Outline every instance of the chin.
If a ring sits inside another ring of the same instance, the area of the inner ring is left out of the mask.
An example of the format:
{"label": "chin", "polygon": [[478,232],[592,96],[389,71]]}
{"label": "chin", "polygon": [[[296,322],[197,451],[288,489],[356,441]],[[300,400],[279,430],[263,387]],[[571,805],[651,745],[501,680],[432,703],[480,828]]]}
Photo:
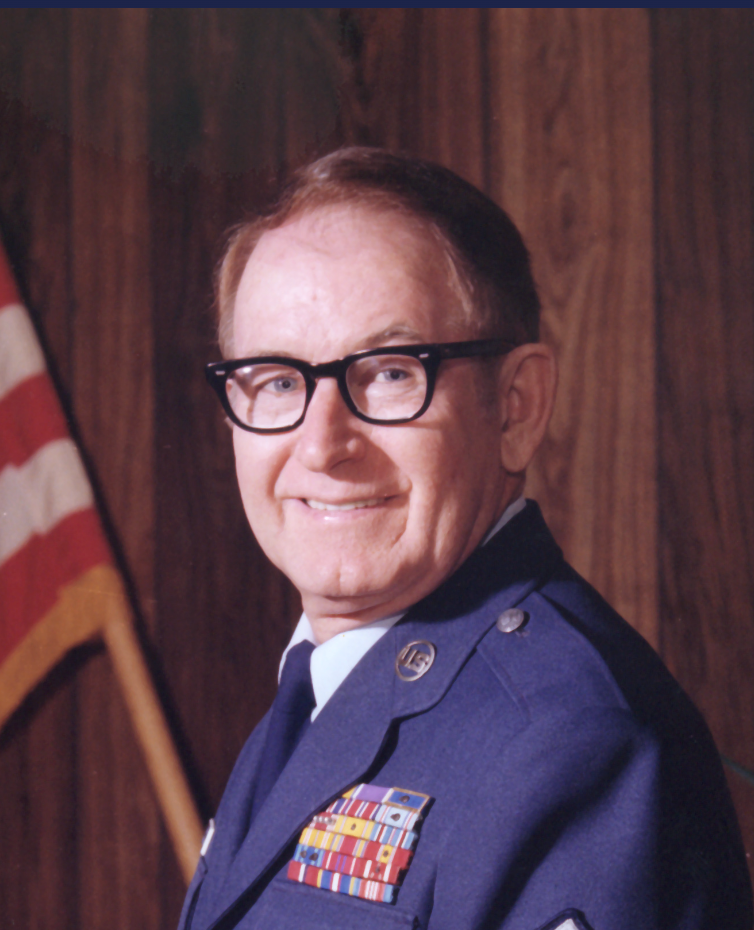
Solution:
{"label": "chin", "polygon": [[354,566],[331,568],[325,572],[314,567],[313,571],[304,573],[296,572],[288,575],[301,593],[304,600],[315,600],[321,602],[330,602],[338,613],[364,610],[383,602],[387,603],[392,600],[394,591],[400,587],[393,578],[382,576],[378,578],[370,577],[369,568],[375,568],[373,564],[364,569]]}
{"label": "chin", "polygon": [[388,595],[389,585],[386,591],[383,586],[363,577],[358,580],[335,580],[329,581],[320,577],[305,579],[300,588],[295,579],[294,583],[302,592],[307,591],[311,596],[323,599],[336,601],[351,600],[356,604],[364,599],[374,598],[378,600],[382,597]]}

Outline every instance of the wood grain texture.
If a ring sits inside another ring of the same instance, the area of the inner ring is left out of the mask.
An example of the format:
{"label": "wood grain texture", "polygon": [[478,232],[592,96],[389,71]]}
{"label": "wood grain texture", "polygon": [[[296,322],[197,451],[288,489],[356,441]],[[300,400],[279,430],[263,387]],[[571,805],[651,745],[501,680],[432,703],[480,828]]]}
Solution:
{"label": "wood grain texture", "polygon": [[[657,81],[663,92],[663,105],[658,107],[657,148],[660,382],[662,595],[667,621],[663,629],[663,652],[704,706],[723,719],[716,721],[723,749],[739,742],[733,721],[746,721],[748,739],[741,741],[749,765],[754,765],[754,641],[751,619],[754,591],[751,568],[754,557],[754,319],[754,254],[751,174],[753,159],[751,98],[754,91],[752,18],[748,10],[687,14],[677,11],[657,16]],[[751,689],[720,692],[734,658]]]}
{"label": "wood grain texture", "polygon": [[153,426],[150,403],[153,393],[153,365],[149,276],[151,251],[148,212],[146,26],[146,12],[103,13],[76,11],[71,14],[71,130],[73,142],[71,165],[71,262],[74,297],[74,389],[85,448],[92,449],[108,509],[115,518],[142,605],[150,606],[153,558],[153,506],[150,494],[144,494],[153,470]]}
{"label": "wood grain texture", "polygon": [[68,197],[69,147],[68,14],[62,10],[3,10],[0,34],[0,89],[3,144],[0,148],[0,187],[3,193],[0,208],[0,230],[21,290],[36,324],[58,382],[66,396],[71,374],[71,349],[69,320]]}
{"label": "wood grain texture", "polygon": [[[754,198],[752,194],[754,67],[754,14],[748,9],[720,10],[657,10],[654,15],[656,139],[660,484],[660,553],[663,657],[707,717],[722,752],[750,769],[754,768],[754,605],[754,339]],[[749,811],[742,819],[754,825],[754,791],[741,785],[737,798],[748,798]],[[747,836],[750,852],[754,853],[754,831]]]}
{"label": "wood grain texture", "polygon": [[44,693],[38,692],[19,710],[0,736],[0,782],[3,786],[0,821],[4,844],[0,859],[0,894],[3,899],[3,926],[41,930],[49,927],[73,930],[77,927],[76,805],[73,671],[80,663],[67,661],[47,679]]}
{"label": "wood grain texture", "polygon": [[[103,504],[114,524],[144,616],[152,621],[154,505],[153,496],[153,366],[149,278],[150,260],[147,153],[147,11],[81,9],[70,12],[71,170],[70,258],[72,271],[73,400],[85,445],[99,480]],[[164,921],[154,898],[155,878],[168,851],[153,791],[110,662],[102,655],[82,669],[78,682],[77,779],[79,838],[79,918],[82,926],[108,926],[115,914],[122,927],[160,927]]]}
{"label": "wood grain texture", "polygon": [[345,125],[350,142],[378,145],[441,162],[475,184],[483,186],[485,182],[485,102],[483,42],[483,11],[476,9],[405,8],[360,10],[350,23],[358,36],[358,57],[351,84],[344,92]]}
{"label": "wood grain texture", "polygon": [[655,381],[653,285],[649,23],[645,10],[503,9],[490,12],[489,47],[492,194],[510,211],[530,246],[543,303],[543,336],[556,350],[560,365],[559,396],[550,432],[530,474],[528,489],[539,501],[567,557],[648,640],[657,642]]}

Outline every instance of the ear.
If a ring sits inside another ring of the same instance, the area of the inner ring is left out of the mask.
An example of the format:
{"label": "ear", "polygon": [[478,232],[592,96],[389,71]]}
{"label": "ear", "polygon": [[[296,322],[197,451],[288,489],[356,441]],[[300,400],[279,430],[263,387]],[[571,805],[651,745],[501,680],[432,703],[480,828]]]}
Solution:
{"label": "ear", "polygon": [[500,383],[503,419],[501,438],[501,461],[504,469],[511,474],[520,474],[525,470],[543,439],[553,408],[557,384],[557,364],[552,350],[546,345],[538,343],[519,346],[507,356],[500,372]]}

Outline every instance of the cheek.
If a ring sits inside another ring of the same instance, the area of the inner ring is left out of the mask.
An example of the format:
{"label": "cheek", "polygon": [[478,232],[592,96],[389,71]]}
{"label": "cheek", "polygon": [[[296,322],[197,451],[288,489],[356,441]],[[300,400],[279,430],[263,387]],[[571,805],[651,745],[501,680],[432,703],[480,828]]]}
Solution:
{"label": "cheek", "polygon": [[462,531],[476,521],[481,508],[485,507],[499,480],[500,462],[494,425],[488,422],[468,421],[457,424],[457,429],[437,434],[434,442],[428,441],[423,444],[422,457],[417,456],[416,466],[422,477],[421,490],[424,504],[440,535]]}
{"label": "cheek", "polygon": [[279,468],[275,466],[278,457],[274,455],[275,447],[268,441],[270,437],[259,437],[235,428],[233,440],[237,478],[242,499],[250,522],[274,504],[274,487]]}
{"label": "cheek", "polygon": [[441,491],[449,496],[460,494],[469,486],[469,481],[475,483],[475,474],[490,465],[494,454],[494,429],[488,418],[478,415],[472,404],[450,404],[446,399],[446,404],[437,406],[437,422],[419,436],[410,466],[425,477],[425,482],[435,486],[439,484]]}
{"label": "cheek", "polygon": [[410,449],[404,448],[400,457],[395,456],[411,483],[411,508],[413,520],[420,522],[425,532],[437,529],[442,523],[458,520],[458,512],[469,505],[469,498],[476,496],[470,484],[472,464],[475,460],[475,450],[470,448],[468,438],[455,431],[451,433],[431,430],[419,431],[418,440]]}

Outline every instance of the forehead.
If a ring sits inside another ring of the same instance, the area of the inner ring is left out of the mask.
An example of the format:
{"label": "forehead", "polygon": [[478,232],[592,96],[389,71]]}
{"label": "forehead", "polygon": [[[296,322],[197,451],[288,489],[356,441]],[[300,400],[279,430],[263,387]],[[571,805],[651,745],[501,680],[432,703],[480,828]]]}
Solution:
{"label": "forehead", "polygon": [[369,346],[359,344],[384,333],[404,334],[404,341],[442,341],[457,324],[461,304],[449,282],[448,263],[440,246],[422,226],[397,214],[350,206],[323,208],[297,218],[262,236],[244,271],[237,294],[234,317],[234,342],[237,355],[280,351],[313,359],[312,353],[329,353],[328,359]]}

